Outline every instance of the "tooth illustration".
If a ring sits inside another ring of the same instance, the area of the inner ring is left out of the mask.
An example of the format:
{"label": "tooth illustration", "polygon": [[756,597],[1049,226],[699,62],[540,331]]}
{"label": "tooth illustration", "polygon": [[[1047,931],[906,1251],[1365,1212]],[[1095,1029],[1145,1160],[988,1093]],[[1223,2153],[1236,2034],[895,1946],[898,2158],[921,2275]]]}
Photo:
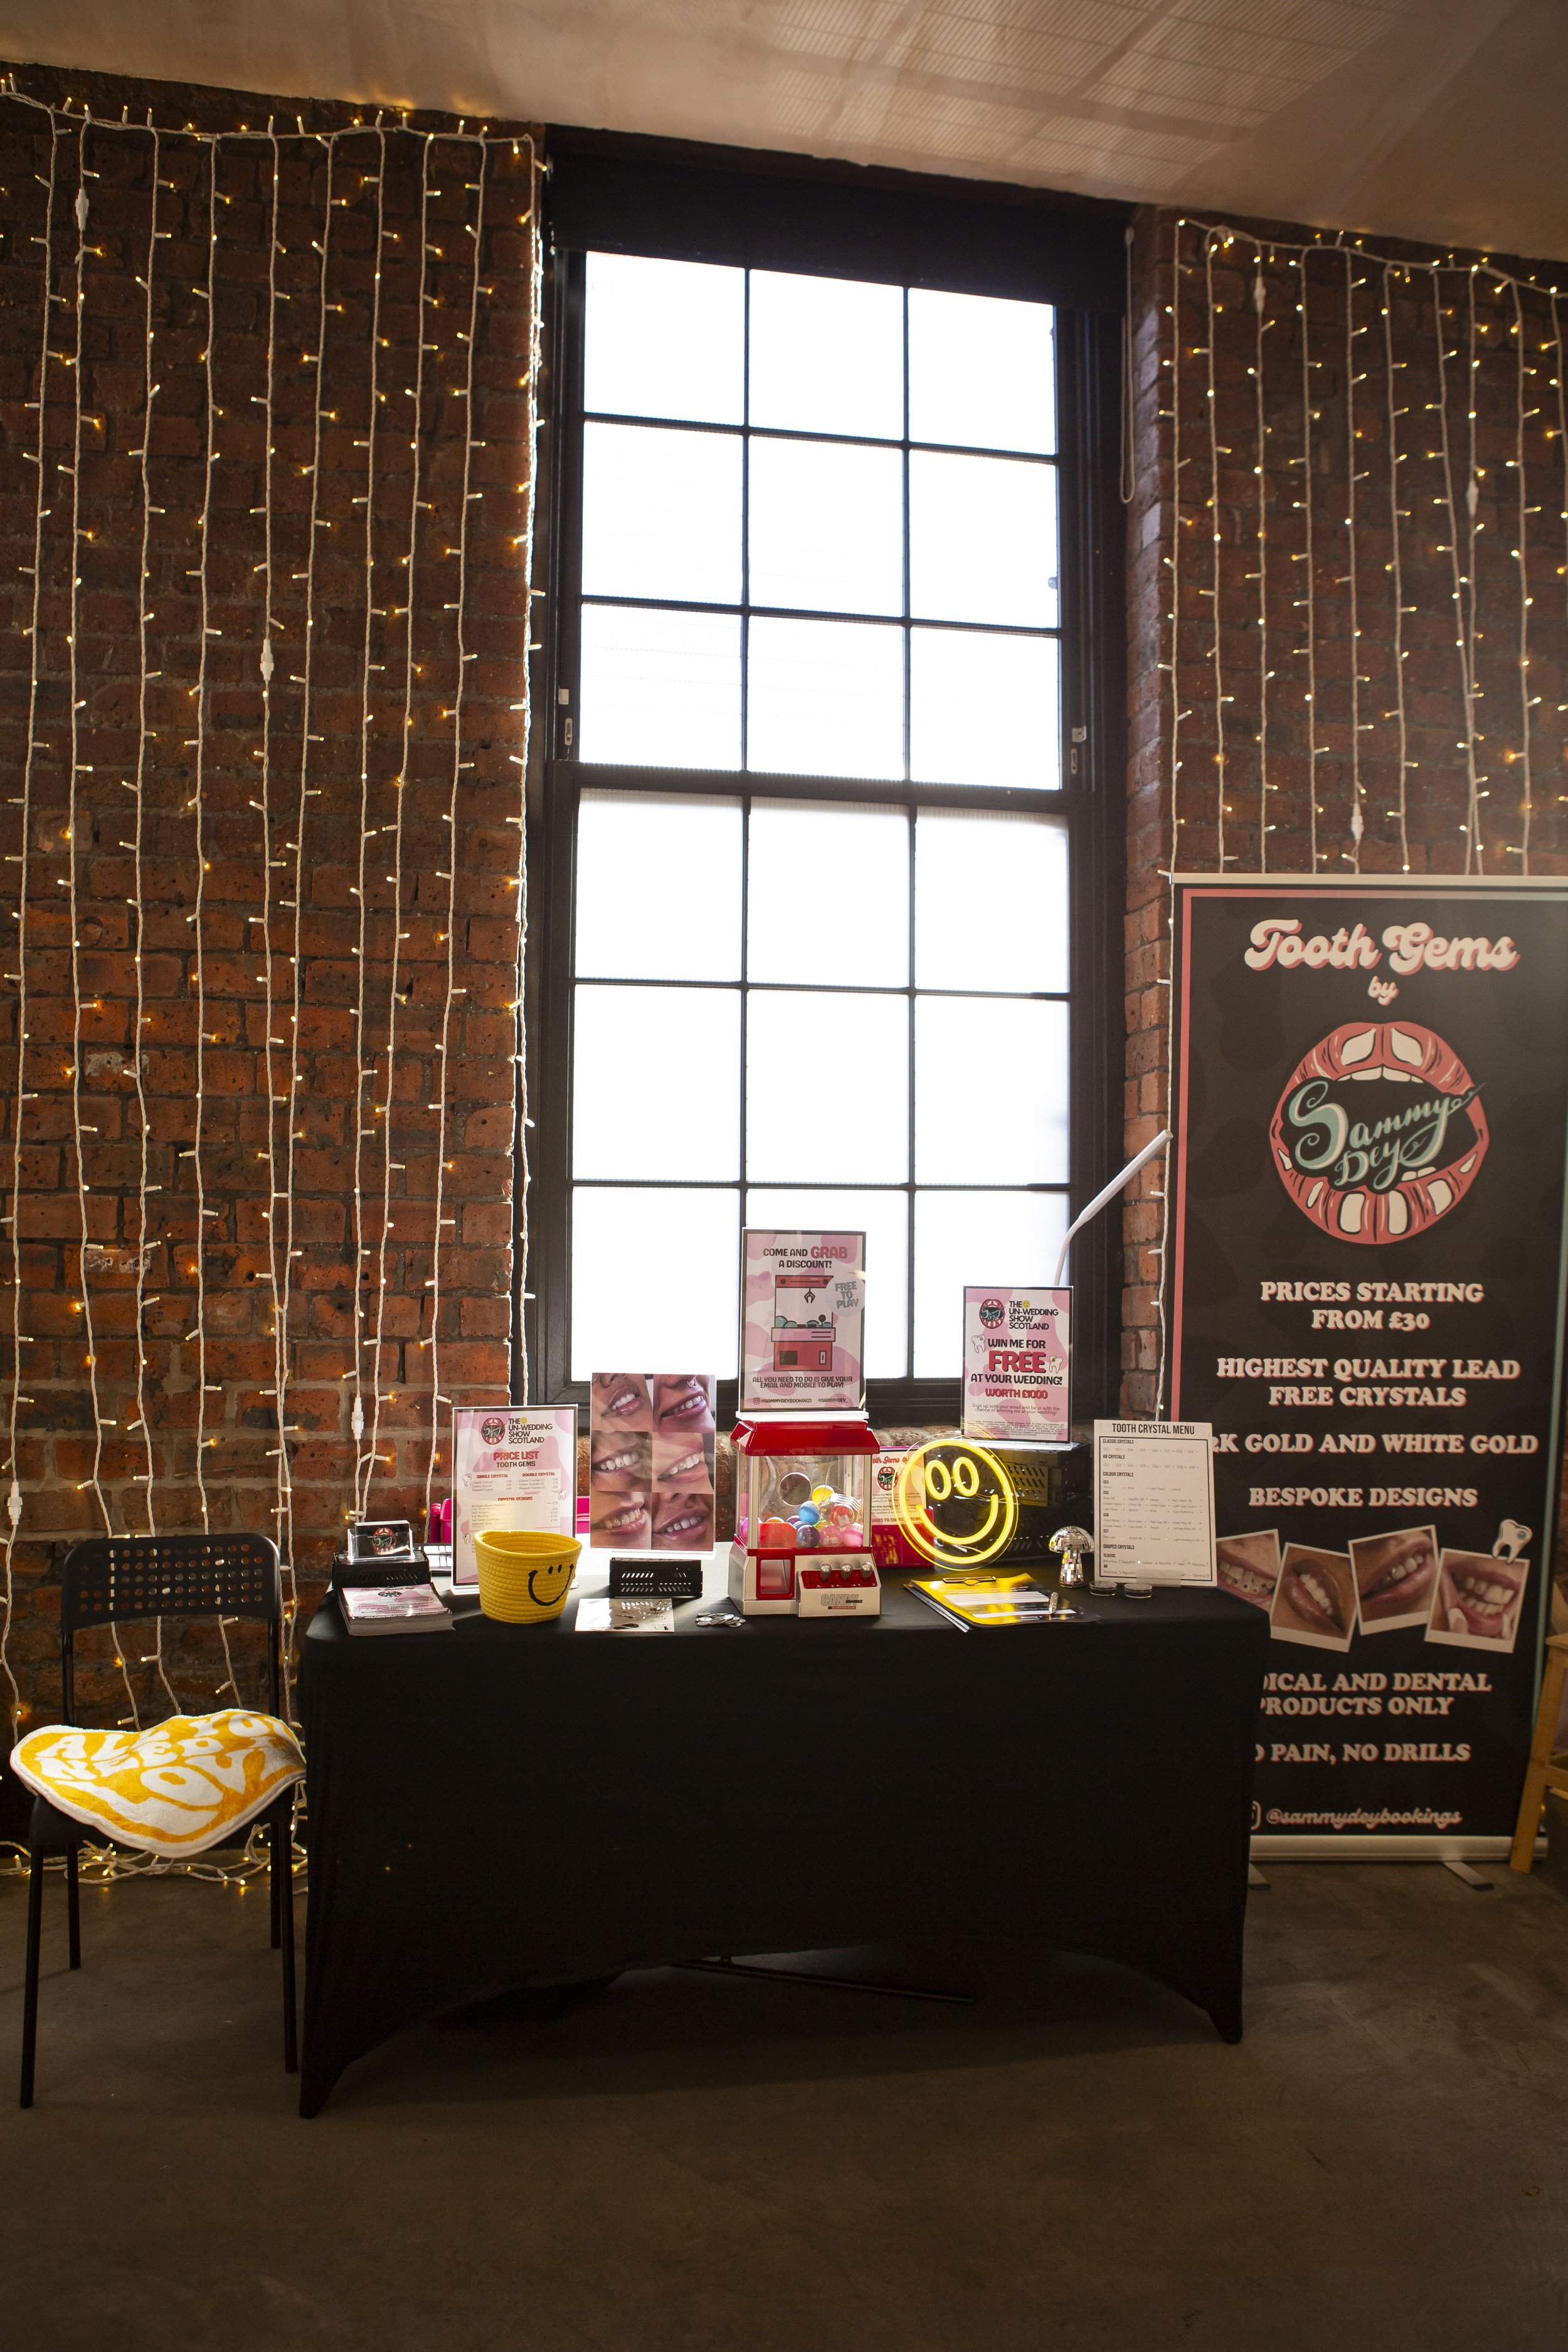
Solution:
{"label": "tooth illustration", "polygon": [[1515,1561],[1531,1538],[1532,1529],[1510,1518],[1506,1518],[1501,1522],[1493,1549],[1494,1556]]}

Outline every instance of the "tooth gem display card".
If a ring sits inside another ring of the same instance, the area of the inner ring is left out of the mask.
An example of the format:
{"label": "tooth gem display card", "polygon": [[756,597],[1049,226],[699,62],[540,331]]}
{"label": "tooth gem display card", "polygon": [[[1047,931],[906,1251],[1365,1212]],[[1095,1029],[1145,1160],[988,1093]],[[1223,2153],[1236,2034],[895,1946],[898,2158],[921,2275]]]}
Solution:
{"label": "tooth gem display card", "polygon": [[1096,1421],[1094,1426],[1096,1519],[1094,1574],[1098,1582],[1214,1585],[1215,1570],[1212,1430],[1209,1423]]}

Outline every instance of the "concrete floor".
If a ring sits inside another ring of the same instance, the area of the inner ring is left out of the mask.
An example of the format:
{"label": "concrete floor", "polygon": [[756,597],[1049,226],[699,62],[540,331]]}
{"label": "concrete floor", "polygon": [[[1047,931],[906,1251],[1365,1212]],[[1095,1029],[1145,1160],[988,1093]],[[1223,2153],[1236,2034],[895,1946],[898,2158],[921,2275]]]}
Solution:
{"label": "concrete floor", "polygon": [[[64,1972],[62,1889],[52,1883],[37,2108],[0,2107],[1,2310],[17,2352],[247,2352],[315,2346],[446,2352],[1159,2352],[1167,2346],[1237,2352],[1541,2352],[1568,2344],[1568,1906],[1546,1884],[1493,1870],[1494,1892],[1478,1895],[1436,1866],[1277,1865],[1251,1906],[1248,2034],[1232,2050],[1180,2000],[1111,1967],[968,1948],[854,1958],[913,1979],[983,1988],[980,2006],[959,2011],[676,1973],[637,1974],[554,2019],[513,2012],[431,2024],[353,2069],[321,2118],[300,2124],[277,2053],[277,1980],[259,1895],[166,1880],[86,1895],[84,1972]],[[23,1895],[0,1885],[0,2043],[8,2098],[19,2027]]]}

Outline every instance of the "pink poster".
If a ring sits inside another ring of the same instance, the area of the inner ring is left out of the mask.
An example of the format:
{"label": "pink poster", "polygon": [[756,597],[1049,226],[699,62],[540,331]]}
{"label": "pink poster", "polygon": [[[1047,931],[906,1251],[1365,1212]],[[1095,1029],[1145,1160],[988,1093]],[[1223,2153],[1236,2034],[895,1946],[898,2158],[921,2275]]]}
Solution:
{"label": "pink poster", "polygon": [[1069,1440],[1069,1289],[969,1286],[963,1292],[963,1434],[976,1439],[1014,1439],[1064,1443]]}
{"label": "pink poster", "polygon": [[863,1233],[784,1233],[748,1228],[742,1234],[742,1306],[739,1409],[742,1413],[805,1410],[858,1410],[864,1400],[865,1236]]}

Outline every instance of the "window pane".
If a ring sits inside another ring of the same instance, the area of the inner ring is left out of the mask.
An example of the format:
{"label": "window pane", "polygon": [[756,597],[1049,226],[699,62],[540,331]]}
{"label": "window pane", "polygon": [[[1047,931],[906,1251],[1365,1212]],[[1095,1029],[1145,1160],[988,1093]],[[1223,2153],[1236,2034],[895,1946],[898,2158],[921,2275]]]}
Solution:
{"label": "window pane", "polygon": [[896,627],[866,624],[755,618],[751,622],[749,638],[747,766],[757,771],[829,776],[892,778],[903,772],[903,632]]}
{"label": "window pane", "polygon": [[590,253],[586,262],[584,406],[590,411],[733,424],[743,421],[744,271],[736,268]]}
{"label": "window pane", "polygon": [[[647,1366],[678,1363],[731,1379],[738,1370],[739,1191],[575,1187],[573,1201],[572,1380],[584,1381],[617,1360]],[[641,1265],[702,1268],[701,1281],[637,1281],[627,1276]]]}
{"label": "window pane", "polygon": [[1054,466],[917,451],[910,456],[910,611],[918,616],[1021,626],[1054,626],[1058,621],[1057,477]]}
{"label": "window pane", "polygon": [[909,296],[910,433],[912,440],[1034,452],[1055,450],[1054,312],[1047,307],[1022,301],[911,289]]}
{"label": "window pane", "polygon": [[584,425],[582,586],[584,593],[738,604],[741,591],[742,448],[739,436],[590,423]]}
{"label": "window pane", "polygon": [[962,1291],[966,1284],[1049,1285],[1068,1221],[1067,1193],[931,1192],[916,1194],[915,1377],[956,1378],[961,1369]]}
{"label": "window pane", "polygon": [[911,632],[911,773],[917,782],[1060,789],[1058,694],[1059,655],[1057,640],[917,628]]}
{"label": "window pane", "polygon": [[1068,1179],[1068,1005],[1007,997],[973,1000],[922,996],[916,999],[916,1179],[922,1183],[1067,1182]]}
{"label": "window pane", "polygon": [[576,858],[575,969],[579,974],[605,978],[710,980],[739,979],[741,971],[742,814],[739,802],[588,790],[580,796]]}
{"label": "window pane", "polygon": [[741,763],[740,625],[738,618],[585,604],[582,609],[580,758],[584,761],[738,770]]}
{"label": "window pane", "polygon": [[904,811],[810,803],[759,802],[752,808],[749,862],[748,974],[752,981],[905,986],[909,976],[909,826]]}
{"label": "window pane", "polygon": [[908,999],[821,992],[754,991],[749,996],[747,1050],[747,1175],[755,1182],[901,1183],[908,1175]]}
{"label": "window pane", "polygon": [[[1068,986],[1068,828],[1063,821],[987,811],[952,811],[920,810],[916,825],[916,978],[921,987],[1065,992]],[[1027,920],[1008,919],[1008,909],[1027,908]]]}
{"label": "window pane", "polygon": [[903,350],[902,292],[896,288],[754,270],[751,277],[750,421],[753,425],[897,439],[903,431]]}
{"label": "window pane", "polygon": [[839,444],[756,439],[752,444],[748,506],[750,538],[750,601],[754,604],[898,615],[903,609],[902,462],[899,452]]}
{"label": "window pane", "polygon": [[749,1188],[745,1213],[747,1225],[778,1231],[863,1231],[867,1237],[866,1371],[870,1378],[901,1379],[907,1375],[908,1196],[902,1192],[786,1190]]}
{"label": "window pane", "polygon": [[575,992],[574,1049],[574,1174],[578,1178],[727,1180],[738,1173],[740,1002],[739,991],[579,985]]}

